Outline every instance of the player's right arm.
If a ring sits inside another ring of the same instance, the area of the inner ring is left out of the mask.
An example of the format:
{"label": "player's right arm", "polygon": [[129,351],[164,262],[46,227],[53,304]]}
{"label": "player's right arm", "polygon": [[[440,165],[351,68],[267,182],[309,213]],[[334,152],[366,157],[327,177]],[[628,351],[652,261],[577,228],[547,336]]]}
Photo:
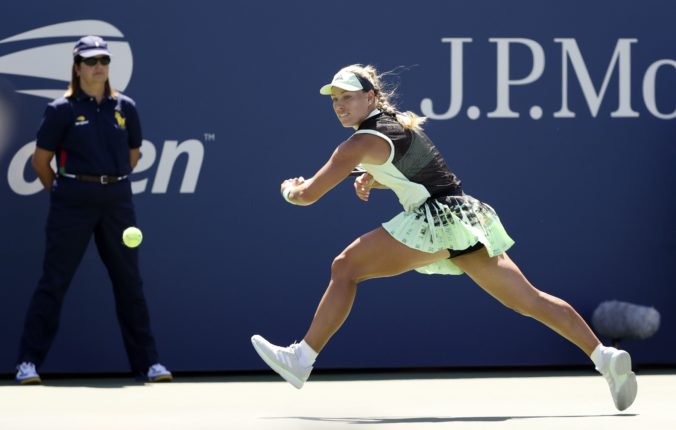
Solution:
{"label": "player's right arm", "polygon": [[300,178],[293,178],[282,183],[281,190],[283,194],[291,203],[301,205],[309,205],[315,202],[349,175],[355,167],[361,163],[376,164],[383,164],[389,156],[390,146],[384,139],[370,134],[358,134],[352,136],[346,141],[340,144],[326,163],[313,177],[307,180]]}

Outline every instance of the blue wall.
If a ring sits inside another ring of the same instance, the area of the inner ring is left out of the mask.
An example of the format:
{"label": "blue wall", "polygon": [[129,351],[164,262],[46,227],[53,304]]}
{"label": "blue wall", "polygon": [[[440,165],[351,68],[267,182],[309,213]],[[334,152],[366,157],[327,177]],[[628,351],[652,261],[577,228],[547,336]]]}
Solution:
{"label": "blue wall", "polygon": [[[41,272],[47,193],[31,187],[36,175],[24,163],[48,98],[29,94],[66,88],[70,47],[82,33],[101,33],[118,48],[111,68],[113,84],[137,100],[146,139],[141,168],[133,177],[139,223],[145,234],[141,262],[152,319],[163,361],[174,370],[248,370],[264,368],[248,341],[257,332],[280,344],[302,339],[326,284],[332,258],[358,235],[376,227],[400,210],[392,193],[378,191],[367,205],[355,198],[348,180],[312,207],[288,206],[279,195],[279,183],[288,176],[311,176],[349,132],[339,126],[328,101],[317,92],[342,65],[372,62],[383,71],[405,66],[396,76],[402,108],[433,116],[426,128],[469,193],[493,205],[517,243],[510,254],[537,287],[568,300],[588,320],[598,303],[612,298],[656,307],[662,313],[662,327],[651,340],[625,343],[639,364],[676,364],[675,278],[676,90],[676,34],[673,30],[674,4],[655,1],[574,2],[430,1],[342,2],[338,11],[325,2],[191,2],[118,2],[106,8],[93,3],[25,0],[2,12],[0,24],[0,235],[0,372],[12,370],[26,306]],[[503,308],[466,278],[411,274],[363,283],[349,320],[321,355],[319,368],[539,365],[576,365],[588,362],[580,351],[539,324]],[[92,246],[80,267],[65,303],[60,331],[43,370],[64,372],[127,370],[108,279]],[[451,55],[462,47],[462,75],[452,74]],[[452,79],[464,96],[458,110],[443,117],[461,93],[450,93]],[[28,36],[24,32],[65,23]],[[78,20],[101,21],[85,28]],[[430,98],[433,113],[421,105]]]}

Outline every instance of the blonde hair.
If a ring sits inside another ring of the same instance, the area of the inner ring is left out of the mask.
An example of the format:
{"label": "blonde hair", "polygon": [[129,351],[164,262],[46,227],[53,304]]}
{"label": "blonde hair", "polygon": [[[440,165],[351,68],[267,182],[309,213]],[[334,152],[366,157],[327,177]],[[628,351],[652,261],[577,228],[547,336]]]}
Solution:
{"label": "blonde hair", "polygon": [[[77,66],[80,65],[82,58],[78,56],[79,57],[75,57],[71,72],[71,79],[69,83],[68,87],[65,93],[64,92],[64,97],[75,97],[79,96],[82,92],[79,75],[77,71]],[[108,78],[105,83],[105,94],[113,96],[117,96],[118,95],[117,91],[112,88]]]}
{"label": "blonde hair", "polygon": [[420,116],[410,111],[399,112],[393,100],[396,96],[396,88],[387,88],[382,78],[394,72],[386,72],[379,74],[375,67],[371,65],[354,64],[345,67],[340,71],[351,72],[368,80],[373,85],[376,98],[376,108],[384,112],[395,115],[396,119],[404,128],[416,131],[422,130],[422,125],[428,118]]}

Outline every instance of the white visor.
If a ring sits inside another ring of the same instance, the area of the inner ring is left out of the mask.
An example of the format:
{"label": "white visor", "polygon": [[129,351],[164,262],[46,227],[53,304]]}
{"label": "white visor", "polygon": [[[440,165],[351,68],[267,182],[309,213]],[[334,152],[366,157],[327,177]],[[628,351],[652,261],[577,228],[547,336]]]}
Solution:
{"label": "white visor", "polygon": [[335,87],[348,91],[354,91],[365,90],[362,84],[355,73],[351,72],[339,71],[334,77],[331,83],[323,86],[320,89],[320,94],[325,95],[331,95],[332,88]]}

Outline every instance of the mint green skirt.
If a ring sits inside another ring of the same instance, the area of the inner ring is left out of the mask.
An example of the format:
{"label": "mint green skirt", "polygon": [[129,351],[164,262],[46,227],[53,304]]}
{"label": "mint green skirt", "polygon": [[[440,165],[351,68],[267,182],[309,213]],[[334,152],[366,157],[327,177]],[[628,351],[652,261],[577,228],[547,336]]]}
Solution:
{"label": "mint green skirt", "polygon": [[[510,248],[514,243],[503,227],[494,209],[490,206],[468,195],[450,196],[435,199],[430,199],[413,211],[400,213],[388,222],[382,224],[383,228],[398,241],[412,248],[429,253],[434,253],[443,249],[463,250],[481,242],[491,257],[501,254]],[[459,275],[465,273],[453,263],[453,259],[444,259],[414,270],[424,274],[446,274]]]}

